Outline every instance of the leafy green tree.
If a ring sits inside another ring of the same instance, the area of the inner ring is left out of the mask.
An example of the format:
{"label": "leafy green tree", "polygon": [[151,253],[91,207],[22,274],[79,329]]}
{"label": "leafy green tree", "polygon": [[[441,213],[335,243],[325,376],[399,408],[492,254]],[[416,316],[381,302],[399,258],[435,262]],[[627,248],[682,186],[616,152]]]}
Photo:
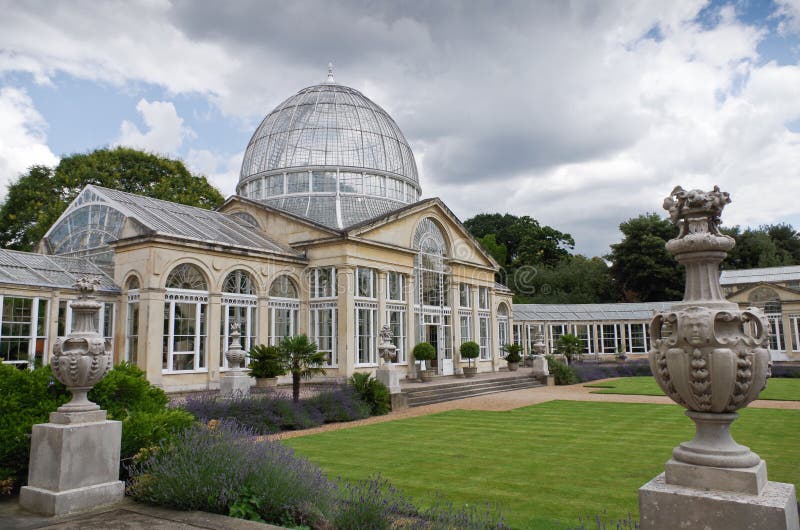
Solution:
{"label": "leafy green tree", "polygon": [[32,167],[9,186],[5,201],[0,206],[0,243],[3,247],[20,250],[32,250],[85,185],[92,184],[184,204],[206,208],[213,208],[221,204],[224,200],[220,192],[209,183],[205,177],[192,175],[181,161],[122,147],[111,149],[106,148],[83,154],[74,154],[62,159],[55,168],[38,165]]}
{"label": "leafy green tree", "polygon": [[317,345],[309,340],[305,334],[284,337],[278,345],[286,371],[292,373],[292,386],[293,402],[299,401],[301,379],[308,378],[318,374],[325,374],[324,364],[326,360],[326,352],[317,352]]}
{"label": "leafy green tree", "polygon": [[488,234],[482,238],[478,238],[478,241],[481,245],[502,267],[506,262],[508,253],[505,245],[499,244],[497,243],[495,234]]}
{"label": "leafy green tree", "polygon": [[767,225],[755,229],[747,228],[743,230],[738,226],[723,228],[722,232],[736,239],[736,245],[722,264],[723,269],[742,269],[791,265],[800,264],[800,237],[791,225],[783,224]]}
{"label": "leafy green tree", "polygon": [[535,274],[523,275],[523,269],[511,283],[518,291],[513,301],[519,303],[598,303],[613,302],[617,299],[609,266],[604,260],[598,257],[588,258],[579,254],[563,258],[557,265],[550,267],[544,266],[536,267]]}
{"label": "leafy green tree", "polygon": [[607,257],[612,263],[610,271],[620,298],[628,302],[668,301],[680,299],[683,293],[684,275],[683,270],[665,248],[666,242],[677,235],[677,229],[668,219],[663,219],[654,213],[648,213],[628,220],[619,225],[624,237],[621,242],[611,245],[611,252]]}

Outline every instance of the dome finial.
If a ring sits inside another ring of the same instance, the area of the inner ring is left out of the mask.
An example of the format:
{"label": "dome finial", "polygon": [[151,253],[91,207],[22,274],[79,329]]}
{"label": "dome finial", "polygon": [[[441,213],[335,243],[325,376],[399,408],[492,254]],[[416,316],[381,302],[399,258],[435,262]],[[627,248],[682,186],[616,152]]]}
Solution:
{"label": "dome finial", "polygon": [[328,67],[328,73],[326,83],[333,84],[335,84],[334,76],[333,71],[333,66],[332,62],[329,62]]}

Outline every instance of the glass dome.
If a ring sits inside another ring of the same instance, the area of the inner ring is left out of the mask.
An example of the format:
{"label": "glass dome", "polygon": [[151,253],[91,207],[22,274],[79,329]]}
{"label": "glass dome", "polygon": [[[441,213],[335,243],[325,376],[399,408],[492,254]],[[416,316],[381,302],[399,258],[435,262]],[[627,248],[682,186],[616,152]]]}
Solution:
{"label": "glass dome", "polygon": [[331,228],[343,228],[378,216],[418,200],[421,192],[413,154],[399,127],[385,111],[358,91],[335,83],[331,70],[325,83],[305,88],[282,103],[263,120],[250,140],[244,156],[237,194],[306,217]]}

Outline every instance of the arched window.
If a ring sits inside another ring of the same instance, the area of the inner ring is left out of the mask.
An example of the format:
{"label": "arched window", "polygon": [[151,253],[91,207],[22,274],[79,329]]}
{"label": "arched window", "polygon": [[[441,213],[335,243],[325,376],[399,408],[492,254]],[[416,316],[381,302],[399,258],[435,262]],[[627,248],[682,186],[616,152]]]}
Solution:
{"label": "arched window", "polygon": [[222,285],[222,317],[220,321],[220,368],[228,369],[228,362],[224,355],[230,345],[230,330],[232,322],[238,322],[241,336],[241,345],[245,351],[249,351],[251,347],[255,345],[257,340],[257,294],[254,281],[250,273],[245,270],[237,269],[227,275]]}
{"label": "arched window", "polygon": [[[501,303],[498,308],[497,312],[498,332],[499,346],[502,348],[509,343],[509,313],[508,308],[505,303]],[[501,348],[501,354],[503,357],[505,353]]]}
{"label": "arched window", "polygon": [[417,308],[417,335],[420,341],[426,341],[432,344],[437,352],[439,370],[442,375],[452,375],[453,366],[451,322],[451,309],[448,302],[449,282],[449,271],[445,261],[448,254],[448,247],[442,230],[436,221],[431,218],[423,218],[417,227],[412,241],[413,249],[417,252],[414,260],[415,300]]}
{"label": "arched window", "polygon": [[165,298],[162,370],[167,373],[176,372],[203,371],[207,370],[208,300],[208,283],[204,274],[197,266],[187,263],[176,266],[167,277]]}
{"label": "arched window", "polygon": [[127,293],[127,308],[126,335],[124,357],[126,361],[136,365],[138,361],[138,342],[139,314],[140,284],[139,279],[135,276],[131,276],[126,283]]}
{"label": "arched window", "polygon": [[166,285],[167,289],[195,290],[204,291],[208,291],[208,286],[204,273],[196,266],[189,263],[185,263],[177,266],[171,271],[167,278]]}
{"label": "arched window", "polygon": [[299,302],[298,288],[290,276],[282,275],[275,279],[271,285],[269,291],[270,325],[270,344],[277,345],[284,337],[297,334]]}

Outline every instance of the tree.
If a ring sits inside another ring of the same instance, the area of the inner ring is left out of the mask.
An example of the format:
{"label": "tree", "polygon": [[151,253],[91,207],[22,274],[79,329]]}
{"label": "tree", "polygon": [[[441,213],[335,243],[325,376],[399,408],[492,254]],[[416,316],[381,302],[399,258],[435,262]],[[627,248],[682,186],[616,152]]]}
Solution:
{"label": "tree", "polygon": [[85,185],[93,184],[118,190],[204,208],[213,208],[221,204],[224,200],[219,191],[210,184],[205,177],[192,175],[181,161],[122,147],[111,149],[106,148],[83,154],[74,154],[65,158],[54,168],[38,165],[32,167],[9,186],[5,201],[0,207],[0,243],[3,247],[20,250],[32,250]]}
{"label": "tree", "polygon": [[580,254],[563,258],[555,267],[541,266],[535,268],[535,274],[523,274],[523,269],[518,269],[519,273],[510,283],[516,287],[518,293],[513,300],[517,303],[603,303],[616,301],[616,295],[608,264],[600,257],[588,258]]}
{"label": "tree", "polygon": [[666,250],[665,245],[668,240],[677,236],[677,229],[669,220],[660,218],[656,213],[648,213],[628,220],[619,225],[624,237],[621,242],[611,245],[611,252],[607,257],[612,263],[610,271],[620,298],[628,302],[644,302],[677,300],[681,298],[683,291],[684,276],[682,268]]}
{"label": "tree", "polygon": [[800,264],[800,236],[789,224],[778,224],[776,225],[765,225],[755,229],[747,228],[743,230],[738,226],[723,228],[722,232],[736,239],[736,245],[723,262],[722,267],[726,269],[740,269],[781,266]]}
{"label": "tree", "polygon": [[326,352],[317,352],[317,345],[309,340],[305,333],[300,335],[283,337],[278,347],[280,351],[285,369],[292,374],[292,391],[294,403],[299,401],[301,379],[308,378],[318,374],[326,374],[323,366],[326,361]]}
{"label": "tree", "polygon": [[506,263],[507,257],[507,250],[505,246],[497,243],[495,234],[488,234],[482,238],[478,238],[478,241],[485,250],[502,266]]}

